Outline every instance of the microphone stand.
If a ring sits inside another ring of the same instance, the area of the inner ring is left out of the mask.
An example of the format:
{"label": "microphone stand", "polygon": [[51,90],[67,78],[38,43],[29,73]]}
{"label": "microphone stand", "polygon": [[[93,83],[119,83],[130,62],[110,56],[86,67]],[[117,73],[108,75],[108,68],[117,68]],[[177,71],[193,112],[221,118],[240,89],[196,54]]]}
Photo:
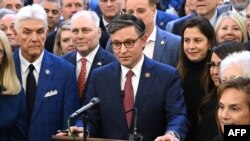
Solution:
{"label": "microphone stand", "polygon": [[83,134],[84,132],[83,137],[83,141],[87,141],[87,133],[88,135],[87,130],[87,113],[85,112],[83,112],[82,116],[83,130],[84,130]]}
{"label": "microphone stand", "polygon": [[135,114],[134,119],[134,125],[133,134],[131,135],[130,133],[129,137],[129,141],[141,141],[143,137],[142,135],[137,133],[137,115],[138,113],[137,108],[135,108],[133,109],[134,113],[134,116]]}

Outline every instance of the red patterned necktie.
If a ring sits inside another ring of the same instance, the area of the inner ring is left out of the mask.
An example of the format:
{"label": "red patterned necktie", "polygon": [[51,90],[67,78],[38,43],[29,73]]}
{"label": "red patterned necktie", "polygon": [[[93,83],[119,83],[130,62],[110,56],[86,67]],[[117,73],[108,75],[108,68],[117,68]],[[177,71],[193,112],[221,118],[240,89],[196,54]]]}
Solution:
{"label": "red patterned necktie", "polygon": [[81,62],[82,63],[80,73],[78,79],[78,88],[79,96],[82,97],[82,92],[83,92],[86,80],[86,65],[87,59],[85,58],[83,58],[82,57]]}
{"label": "red patterned necktie", "polygon": [[132,77],[134,74],[132,70],[129,70],[127,74],[126,73],[127,78],[125,83],[124,90],[125,95],[124,98],[124,109],[126,114],[127,124],[129,128],[131,123],[132,117],[132,115],[133,111],[132,113],[134,106],[134,95],[132,83]]}

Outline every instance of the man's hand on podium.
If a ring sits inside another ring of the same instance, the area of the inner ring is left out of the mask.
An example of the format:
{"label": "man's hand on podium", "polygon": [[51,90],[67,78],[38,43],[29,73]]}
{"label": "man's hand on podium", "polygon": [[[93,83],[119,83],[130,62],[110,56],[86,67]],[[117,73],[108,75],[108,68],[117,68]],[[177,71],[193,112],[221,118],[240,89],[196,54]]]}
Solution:
{"label": "man's hand on podium", "polygon": [[78,137],[83,137],[83,127],[71,126],[70,129],[62,130],[58,130],[58,134],[57,132],[56,136],[71,136],[72,134]]}

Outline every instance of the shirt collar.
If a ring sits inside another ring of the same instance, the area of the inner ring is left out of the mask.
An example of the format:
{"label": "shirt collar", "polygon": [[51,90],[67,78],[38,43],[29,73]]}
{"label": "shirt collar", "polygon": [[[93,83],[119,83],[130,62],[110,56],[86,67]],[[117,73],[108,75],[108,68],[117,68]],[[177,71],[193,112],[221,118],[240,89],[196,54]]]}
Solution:
{"label": "shirt collar", "polygon": [[154,41],[155,43],[156,39],[156,26],[154,26],[154,28],[152,32],[148,38],[147,39],[147,43],[150,41]]}
{"label": "shirt collar", "polygon": [[216,8],[214,15],[209,19],[209,23],[210,22],[212,26],[215,26],[217,19],[217,10]]}
{"label": "shirt collar", "polygon": [[244,9],[238,12],[234,7],[232,7],[232,11],[237,13],[244,17],[245,15],[246,17],[246,9]]}
{"label": "shirt collar", "polygon": [[[140,76],[143,63],[144,59],[144,55],[143,54],[139,62],[131,69],[136,77],[139,77]],[[123,79],[127,78],[126,77],[127,72],[130,70],[130,69],[126,67],[121,65],[122,73],[123,74],[121,74]]]}
{"label": "shirt collar", "polygon": [[40,56],[32,63],[31,63],[22,56],[21,51],[20,49],[19,54],[20,59],[21,63],[22,68],[21,66],[21,72],[23,73],[27,71],[30,64],[33,64],[35,68],[35,70],[39,73],[40,73],[40,69],[41,67],[42,61],[44,54],[44,49],[42,52]]}
{"label": "shirt collar", "polygon": [[[93,50],[85,57],[89,63],[90,61],[91,65],[97,52],[99,48],[99,45]],[[76,59],[77,62],[81,60],[81,58],[84,58],[79,54],[81,53],[77,52]]]}
{"label": "shirt collar", "polygon": [[108,22],[104,19],[104,16],[102,16],[102,20],[105,27],[110,23]]}

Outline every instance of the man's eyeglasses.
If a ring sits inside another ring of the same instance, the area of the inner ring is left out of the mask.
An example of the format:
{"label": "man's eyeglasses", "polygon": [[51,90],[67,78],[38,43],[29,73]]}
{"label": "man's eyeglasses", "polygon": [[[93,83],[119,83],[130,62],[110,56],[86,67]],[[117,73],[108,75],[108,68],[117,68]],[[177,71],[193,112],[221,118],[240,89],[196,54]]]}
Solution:
{"label": "man's eyeglasses", "polygon": [[111,44],[113,48],[113,49],[117,49],[117,50],[121,48],[123,43],[125,47],[128,48],[132,48],[137,40],[141,38],[143,36],[139,36],[139,37],[133,40],[131,39],[125,40],[127,41],[121,42],[117,41],[111,42]]}
{"label": "man's eyeglasses", "polygon": [[5,51],[0,49],[0,57],[3,57],[5,55]]}

